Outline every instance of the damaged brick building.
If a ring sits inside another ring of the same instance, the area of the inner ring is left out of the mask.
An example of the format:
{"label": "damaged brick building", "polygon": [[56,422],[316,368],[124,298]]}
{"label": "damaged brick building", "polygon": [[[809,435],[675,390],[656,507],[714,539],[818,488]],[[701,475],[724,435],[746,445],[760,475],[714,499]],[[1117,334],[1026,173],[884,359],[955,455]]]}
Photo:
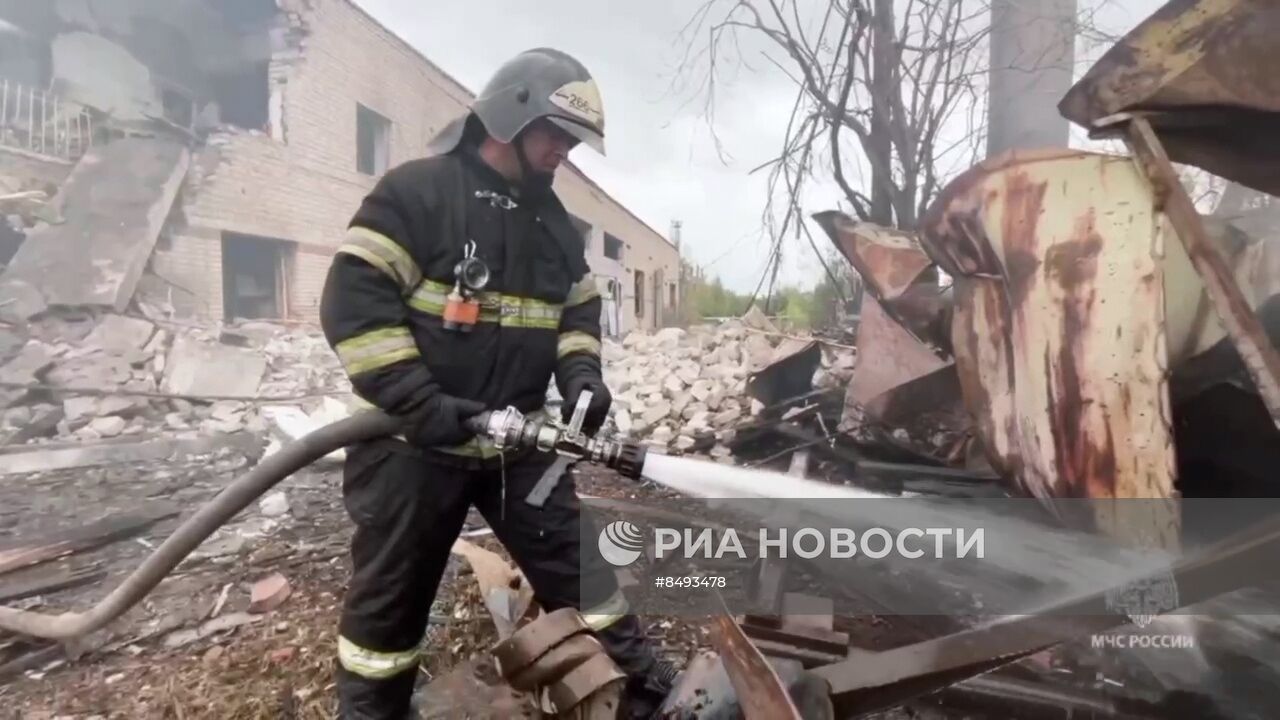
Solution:
{"label": "damaged brick building", "polygon": [[[0,188],[1,193],[46,187],[59,215],[57,224],[34,224],[0,281],[27,283],[43,293],[39,304],[124,306],[136,298],[187,316],[206,319],[275,318],[314,320],[325,273],[354,208],[387,168],[422,154],[430,137],[469,103],[471,92],[349,0],[0,0],[0,176],[16,177],[22,188]],[[571,164],[557,178],[557,188],[587,239],[589,260],[607,298],[605,327],[614,334],[662,326],[677,318],[679,255],[676,247],[602,190]]]}

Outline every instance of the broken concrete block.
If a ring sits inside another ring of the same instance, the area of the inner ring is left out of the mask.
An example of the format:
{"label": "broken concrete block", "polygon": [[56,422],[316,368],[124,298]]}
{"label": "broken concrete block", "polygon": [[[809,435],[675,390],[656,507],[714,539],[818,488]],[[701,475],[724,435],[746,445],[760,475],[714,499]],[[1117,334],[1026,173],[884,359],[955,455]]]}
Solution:
{"label": "broken concrete block", "polygon": [[55,385],[78,388],[108,388],[122,386],[132,381],[132,369],[126,361],[117,356],[105,356],[100,354],[91,356],[81,356],[70,360],[58,362],[45,376],[46,382]]}
{"label": "broken concrete block", "polygon": [[4,414],[4,424],[9,427],[14,428],[22,427],[31,421],[33,412],[32,409],[24,406],[7,409]]}
{"label": "broken concrete block", "polygon": [[148,343],[155,331],[155,325],[146,320],[108,313],[99,322],[84,342],[112,353],[125,353],[131,351],[141,351]]}
{"label": "broken concrete block", "polygon": [[47,305],[44,297],[36,287],[27,281],[15,278],[9,279],[0,279],[0,321],[13,325],[20,325],[27,322],[31,318],[47,310]]}
{"label": "broken concrete block", "polygon": [[75,437],[86,440],[99,440],[103,436],[89,425],[85,425],[74,432]]}
{"label": "broken concrete block", "polygon": [[262,498],[259,502],[259,508],[261,513],[267,517],[277,517],[285,515],[289,512],[290,506],[286,494],[282,491],[275,491]]}
{"label": "broken concrete block", "polygon": [[719,410],[724,400],[724,392],[721,388],[717,387],[709,394],[705,402],[709,410]]}
{"label": "broken concrete block", "polygon": [[614,422],[619,432],[624,435],[630,434],[633,428],[633,422],[630,412],[626,410],[621,410],[614,415]]}
{"label": "broken concrete block", "polygon": [[65,419],[68,423],[75,424],[83,419],[87,419],[96,414],[97,410],[97,399],[92,397],[72,397],[63,400],[63,411]]}
{"label": "broken concrete block", "polygon": [[733,454],[731,450],[723,445],[715,445],[710,452],[711,457],[719,459],[728,458]]}
{"label": "broken concrete block", "polygon": [[694,399],[700,402],[706,402],[712,392],[712,385],[710,381],[703,379],[698,379],[692,385],[690,391]]}
{"label": "broken concrete block", "polygon": [[[160,136],[149,138],[127,138],[94,146],[77,165],[59,191],[64,223],[41,226],[31,231],[0,279],[0,283],[21,279],[39,290],[49,305],[80,306],[110,306],[120,313],[130,302],[189,165],[189,152],[182,141]],[[118,83],[108,83],[102,87],[119,88]]]}
{"label": "broken concrete block", "polygon": [[693,401],[693,397],[691,393],[679,393],[672,402],[671,407],[671,413],[676,416],[681,415],[684,411]]}
{"label": "broken concrete block", "polygon": [[700,368],[692,364],[685,364],[680,366],[676,373],[679,378],[684,384],[689,385],[695,384],[699,380],[700,372]]}
{"label": "broken concrete block", "polygon": [[127,421],[117,416],[109,416],[105,417],[98,417],[92,420],[88,427],[95,432],[101,437],[114,437],[120,434],[124,430],[127,425]]}
{"label": "broken concrete block", "polygon": [[[294,441],[324,426],[327,422],[315,418],[307,414],[299,406],[264,406],[260,411],[264,420],[272,426],[281,440]],[[325,460],[340,461],[345,458],[345,449],[340,449],[325,456]]]}
{"label": "broken concrete block", "polygon": [[682,418],[687,421],[700,413],[708,412],[708,408],[704,404],[695,402],[688,405],[681,414]]}
{"label": "broken concrete block", "polygon": [[256,395],[266,368],[266,358],[261,352],[212,343],[204,343],[187,336],[179,336],[173,343],[166,362],[166,370],[162,387],[165,392],[186,395],[206,395],[249,398]]}
{"label": "broken concrete block", "polygon": [[0,369],[0,380],[7,383],[28,384],[36,382],[39,375],[53,363],[53,357],[49,347],[38,341],[33,340],[25,344],[16,356]]}
{"label": "broken concrete block", "polygon": [[674,375],[668,375],[663,384],[663,388],[668,394],[673,396],[683,391],[684,387],[684,382],[678,377]]}
{"label": "broken concrete block", "polygon": [[269,612],[281,606],[291,594],[291,588],[287,579],[278,572],[256,582],[253,586],[251,592],[251,599],[248,611],[255,614],[261,614]]}
{"label": "broken concrete block", "polygon": [[189,427],[181,413],[173,412],[165,414],[165,423],[167,427],[174,429],[185,429]]}
{"label": "broken concrete block", "polygon": [[673,349],[678,346],[685,335],[685,331],[680,328],[671,327],[660,330],[653,335],[653,340],[660,346],[664,348]]}
{"label": "broken concrete block", "polygon": [[125,416],[132,415],[146,408],[148,403],[145,399],[125,397],[104,397],[97,402],[96,411],[101,415],[116,415]]}
{"label": "broken concrete block", "polygon": [[686,451],[692,448],[697,442],[694,438],[688,435],[680,435],[676,440],[675,445],[675,449],[682,452]]}
{"label": "broken concrete block", "polygon": [[664,400],[655,403],[651,406],[645,409],[641,416],[646,426],[651,426],[665,418],[671,413],[672,407],[671,403]]}
{"label": "broken concrete block", "polygon": [[665,445],[669,443],[675,434],[672,429],[665,424],[656,428],[651,434],[649,440],[656,443]]}
{"label": "broken concrete block", "polygon": [[714,415],[711,419],[711,423],[717,427],[723,427],[735,424],[741,419],[742,413],[740,409],[735,406],[722,411]]}

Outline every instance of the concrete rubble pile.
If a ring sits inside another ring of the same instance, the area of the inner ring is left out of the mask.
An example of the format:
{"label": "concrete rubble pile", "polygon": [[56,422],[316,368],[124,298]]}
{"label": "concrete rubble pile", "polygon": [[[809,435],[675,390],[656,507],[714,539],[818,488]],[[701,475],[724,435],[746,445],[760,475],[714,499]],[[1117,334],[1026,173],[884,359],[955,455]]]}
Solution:
{"label": "concrete rubble pile", "polygon": [[[126,436],[190,437],[240,432],[267,433],[291,437],[298,414],[309,419],[313,413],[327,418],[335,414],[334,402],[345,410],[351,387],[318,328],[286,327],[265,322],[247,323],[230,330],[177,324],[126,315],[105,314],[96,320],[88,315],[66,314],[41,318],[20,331],[5,332],[4,363],[0,368],[0,419],[5,445],[101,440]],[[281,405],[263,404],[278,398]]]}
{"label": "concrete rubble pile", "polygon": [[[604,342],[605,379],[615,398],[611,421],[618,432],[658,448],[681,453],[703,454],[731,463],[729,445],[737,427],[759,416],[766,405],[749,393],[749,381],[755,375],[811,344],[809,340],[790,338],[767,328],[767,321],[756,313],[740,319],[685,329],[668,327],[651,334],[631,332],[620,342]],[[852,350],[823,346],[822,360],[811,381],[816,388],[837,387],[849,382],[857,354]]]}

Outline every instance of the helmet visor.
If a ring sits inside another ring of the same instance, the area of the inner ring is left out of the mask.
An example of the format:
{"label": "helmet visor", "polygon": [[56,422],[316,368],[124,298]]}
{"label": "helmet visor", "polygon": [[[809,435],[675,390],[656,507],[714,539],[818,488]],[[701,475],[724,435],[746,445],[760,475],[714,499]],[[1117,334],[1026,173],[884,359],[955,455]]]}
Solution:
{"label": "helmet visor", "polygon": [[602,136],[593,129],[583,124],[565,118],[554,116],[547,116],[546,119],[581,142],[591,147],[601,155],[605,155],[604,140]]}

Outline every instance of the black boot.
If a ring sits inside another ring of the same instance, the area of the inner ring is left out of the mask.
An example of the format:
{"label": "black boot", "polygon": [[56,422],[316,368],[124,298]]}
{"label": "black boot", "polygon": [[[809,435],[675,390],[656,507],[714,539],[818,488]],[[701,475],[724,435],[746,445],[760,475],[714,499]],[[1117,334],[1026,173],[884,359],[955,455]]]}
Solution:
{"label": "black boot", "polygon": [[663,660],[655,660],[646,674],[629,677],[623,699],[619,718],[627,720],[647,720],[656,717],[665,700],[677,683],[679,674],[673,665]]}
{"label": "black boot", "polygon": [[339,703],[338,720],[415,720],[418,716],[412,708],[411,702],[417,674],[416,669],[387,679],[369,679],[354,674],[339,666],[336,672],[336,686]]}

